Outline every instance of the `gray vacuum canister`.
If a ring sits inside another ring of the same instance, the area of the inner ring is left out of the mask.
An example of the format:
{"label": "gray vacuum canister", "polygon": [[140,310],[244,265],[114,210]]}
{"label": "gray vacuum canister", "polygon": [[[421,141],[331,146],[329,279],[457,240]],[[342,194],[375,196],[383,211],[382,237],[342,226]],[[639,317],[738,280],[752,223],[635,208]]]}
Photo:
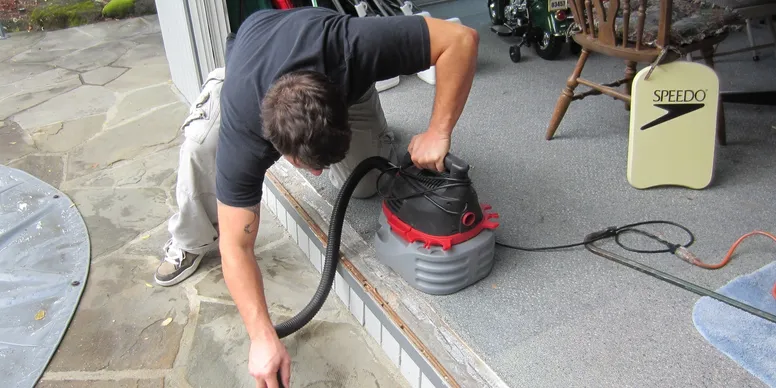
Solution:
{"label": "gray vacuum canister", "polygon": [[378,260],[389,267],[403,278],[408,284],[425,293],[436,295],[445,295],[454,293],[476,283],[489,275],[493,267],[496,241],[494,230],[484,229],[476,236],[464,242],[453,245],[447,250],[435,245],[426,248],[422,242],[408,243],[392,231],[383,212],[380,212],[378,230],[373,238]]}

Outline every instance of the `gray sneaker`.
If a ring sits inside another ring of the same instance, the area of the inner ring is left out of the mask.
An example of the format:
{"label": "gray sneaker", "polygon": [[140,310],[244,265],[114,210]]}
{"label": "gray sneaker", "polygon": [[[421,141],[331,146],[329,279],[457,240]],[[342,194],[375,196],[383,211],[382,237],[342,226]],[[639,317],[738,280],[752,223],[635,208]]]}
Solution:
{"label": "gray sneaker", "polygon": [[165,253],[165,257],[157,268],[154,278],[157,283],[162,286],[171,286],[181,282],[190,276],[196,271],[202,260],[205,254],[195,254],[171,247],[172,240],[169,240],[163,249]]}

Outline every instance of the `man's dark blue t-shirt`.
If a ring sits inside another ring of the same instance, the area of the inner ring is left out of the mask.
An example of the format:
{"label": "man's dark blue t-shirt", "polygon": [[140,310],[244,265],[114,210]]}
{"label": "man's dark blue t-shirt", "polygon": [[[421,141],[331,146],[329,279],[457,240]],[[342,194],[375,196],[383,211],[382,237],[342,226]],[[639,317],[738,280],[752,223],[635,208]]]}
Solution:
{"label": "man's dark blue t-shirt", "polygon": [[218,200],[229,206],[248,207],[260,202],[265,171],[282,156],[263,137],[260,106],[262,99],[275,80],[283,74],[297,70],[315,70],[324,73],[346,93],[346,101],[354,103],[377,81],[389,79],[399,75],[409,75],[430,68],[430,45],[428,28],[424,18],[420,16],[373,17],[361,18],[340,14],[327,8],[308,7],[288,10],[264,10],[255,12],[244,21],[231,45],[221,93],[221,129],[216,159],[217,169],[216,180]]}

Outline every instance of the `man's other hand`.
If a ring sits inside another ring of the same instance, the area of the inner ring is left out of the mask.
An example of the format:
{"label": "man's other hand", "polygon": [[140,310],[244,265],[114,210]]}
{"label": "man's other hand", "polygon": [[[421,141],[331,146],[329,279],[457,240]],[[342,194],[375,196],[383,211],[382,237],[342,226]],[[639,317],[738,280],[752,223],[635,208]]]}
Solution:
{"label": "man's other hand", "polygon": [[[249,356],[249,373],[257,380],[257,388],[269,388],[290,387],[290,368],[291,362],[290,357],[284,345],[280,341],[276,335],[266,339],[258,339],[251,341]],[[282,381],[277,381],[278,372],[279,370]]]}
{"label": "man's other hand", "polygon": [[435,131],[429,130],[421,134],[415,135],[407,148],[416,167],[443,172],[445,168],[444,165],[444,159],[448,153],[450,148],[450,133],[443,131]]}
{"label": "man's other hand", "polygon": [[280,341],[270,318],[264,293],[263,279],[253,251],[260,223],[261,204],[257,203],[249,208],[239,208],[226,205],[218,201],[218,215],[220,234],[219,248],[222,256],[222,272],[228,289],[241,315],[251,342],[248,358],[248,373],[256,379],[258,388],[280,388],[277,374],[280,370],[284,385],[288,388],[290,377],[290,358],[284,346]]}

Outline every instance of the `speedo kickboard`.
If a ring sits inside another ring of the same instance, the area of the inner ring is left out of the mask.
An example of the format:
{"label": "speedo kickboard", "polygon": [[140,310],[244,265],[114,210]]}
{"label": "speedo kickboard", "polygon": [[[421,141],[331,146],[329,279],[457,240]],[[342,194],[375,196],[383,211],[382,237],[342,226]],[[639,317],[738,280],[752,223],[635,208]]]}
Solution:
{"label": "speedo kickboard", "polygon": [[710,184],[713,176],[716,140],[717,118],[719,106],[719,79],[714,70],[703,64],[684,61],[676,61],[657,66],[649,77],[645,78],[651,66],[646,67],[636,74],[633,83],[631,97],[629,139],[627,167],[627,179],[633,187],[641,189],[665,185],[681,186],[701,190]]}

